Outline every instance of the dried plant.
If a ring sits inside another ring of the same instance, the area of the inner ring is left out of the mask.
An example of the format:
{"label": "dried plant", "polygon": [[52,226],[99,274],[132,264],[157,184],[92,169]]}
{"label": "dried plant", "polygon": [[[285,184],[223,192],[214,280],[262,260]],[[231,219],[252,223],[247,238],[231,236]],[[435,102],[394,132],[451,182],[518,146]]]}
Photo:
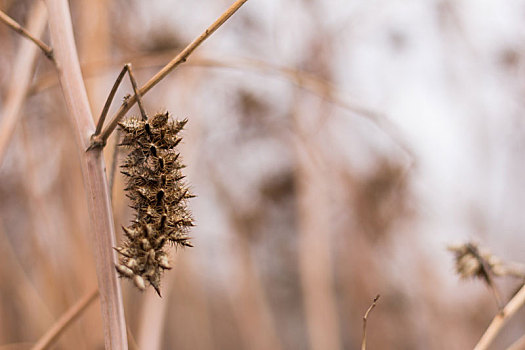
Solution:
{"label": "dried plant", "polygon": [[[52,47],[46,45],[9,17],[0,12],[0,19],[16,31],[36,43],[53,62],[57,70],[71,121],[74,127],[78,153],[85,182],[92,236],[95,248],[95,256],[106,349],[128,349],[122,296],[115,271],[111,267],[116,259],[113,249],[115,242],[112,209],[102,150],[108,138],[126,112],[138,101],[143,117],[141,121],[132,119],[121,123],[121,127],[126,133],[123,144],[130,147],[131,151],[126,161],[128,177],[128,194],[137,210],[136,221],[124,229],[127,239],[119,250],[121,258],[116,270],[123,276],[132,277],[139,288],[144,290],[146,281],[159,292],[161,271],[170,267],[164,246],[168,241],[181,245],[189,245],[186,229],[193,224],[184,201],[191,195],[182,183],[181,164],[178,160],[178,155],[173,149],[180,141],[177,135],[187,121],[168,123],[168,114],[159,114],[148,120],[139,101],[140,97],[148,91],[188,58],[192,52],[235,13],[248,0],[237,0],[221,16],[149,81],[139,92],[128,65],[122,71],[128,71],[132,80],[135,95],[124,103],[107,128],[102,130],[108,104],[105,108],[95,130],[83,78],[81,73],[72,26],[69,4],[64,0],[47,0],[50,35]],[[14,128],[9,125],[2,137],[1,154],[5,148]],[[22,86],[20,96],[25,95],[27,81]],[[111,103],[117,83],[107,101]],[[16,121],[17,110],[9,120]]]}
{"label": "dried plant", "polygon": [[178,135],[188,120],[171,122],[167,112],[157,114],[148,119],[130,118],[118,124],[124,134],[121,145],[129,149],[129,153],[122,167],[122,173],[128,178],[126,191],[135,212],[135,218],[130,226],[123,228],[126,238],[120,247],[116,248],[120,255],[120,264],[116,265],[120,276],[132,279],[136,287],[143,291],[146,287],[145,280],[160,294],[160,282],[163,271],[170,268],[166,246],[169,242],[182,246],[191,246],[187,235],[189,227],[193,226],[193,221],[186,204],[187,199],[193,197],[185,183],[181,170],[184,166],[180,160],[180,154],[174,150],[182,139]]}

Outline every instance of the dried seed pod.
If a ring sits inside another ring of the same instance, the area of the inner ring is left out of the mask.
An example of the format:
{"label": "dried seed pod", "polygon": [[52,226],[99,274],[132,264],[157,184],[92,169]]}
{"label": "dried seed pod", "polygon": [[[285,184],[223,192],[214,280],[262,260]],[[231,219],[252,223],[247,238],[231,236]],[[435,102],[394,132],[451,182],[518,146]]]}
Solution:
{"label": "dried seed pod", "polygon": [[182,141],[178,134],[188,121],[170,121],[168,113],[159,113],[144,121],[139,118],[131,118],[118,124],[124,135],[121,144],[130,151],[121,166],[122,172],[127,178],[126,195],[131,201],[131,207],[136,210],[135,218],[129,226],[123,228],[125,234],[123,244],[115,250],[120,254],[120,262],[116,267],[121,277],[130,278],[140,290],[144,290],[147,282],[160,294],[160,282],[163,271],[171,268],[166,249],[166,242],[171,242],[177,245],[190,246],[188,232],[190,227],[194,225],[192,217],[187,207],[187,199],[194,197],[190,192],[181,171],[184,167],[180,160],[180,155],[174,148]]}

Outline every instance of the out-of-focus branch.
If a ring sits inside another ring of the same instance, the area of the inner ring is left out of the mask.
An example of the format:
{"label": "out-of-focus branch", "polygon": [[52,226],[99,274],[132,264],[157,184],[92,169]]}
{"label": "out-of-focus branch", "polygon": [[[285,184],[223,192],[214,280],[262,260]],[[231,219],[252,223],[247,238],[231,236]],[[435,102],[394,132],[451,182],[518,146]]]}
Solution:
{"label": "out-of-focus branch", "polygon": [[96,149],[89,152],[85,152],[95,128],[81,72],[72,29],[71,17],[67,0],[45,0],[48,6],[50,34],[55,52],[55,60],[63,93],[68,110],[68,115],[74,128],[87,198],[87,204],[90,220],[90,225],[95,253],[96,267],[101,305],[103,328],[105,332],[105,348],[113,350],[123,350],[128,349],[122,297],[120,287],[115,269],[115,255],[113,248],[116,244],[109,190],[105,172],[105,165],[101,149]]}
{"label": "out-of-focus branch", "polygon": [[379,293],[373,300],[372,304],[370,306],[367,310],[363,318],[363,332],[361,350],[366,350],[366,342],[367,338],[366,336],[367,324],[367,320],[370,313],[375,307],[380,297]]}
{"label": "out-of-focus branch", "polygon": [[[221,60],[208,57],[196,57],[184,67],[221,68],[257,72],[277,74],[304,90],[314,94],[325,100],[358,116],[365,118],[392,139],[407,155],[412,162],[415,158],[403,136],[394,124],[380,112],[351,100],[338,88],[329,82],[311,73],[259,60],[234,57],[221,58]],[[109,62],[104,61],[92,62],[81,67],[86,77],[97,75],[113,67],[121,67],[124,62],[133,61],[135,70],[157,66],[161,65],[167,58],[173,56],[172,52],[136,57],[128,57]],[[42,76],[31,89],[31,93],[36,93],[52,87],[56,84],[52,75]]]}
{"label": "out-of-focus branch", "polygon": [[[14,67],[12,71],[11,79],[3,113],[0,123],[0,165],[1,165],[6,152],[15,130],[21,114],[20,112],[26,97],[33,74],[37,58],[37,47],[26,41],[22,41],[16,57]],[[36,37],[40,37],[44,30],[47,18],[45,6],[39,1],[36,1],[30,13],[27,26],[34,33]],[[4,13],[0,12],[0,19]]]}
{"label": "out-of-focus branch", "polygon": [[[331,253],[332,236],[330,232],[333,228],[330,190],[331,180],[326,174],[331,171],[321,159],[318,146],[319,140],[305,137],[311,129],[305,124],[296,101],[291,107],[290,113],[293,121],[293,131],[296,136],[293,140],[294,153],[296,166],[294,173],[294,180],[297,185],[296,203],[297,209],[297,229],[298,233],[297,254],[301,289],[303,297],[305,320],[308,334],[309,348],[314,349],[342,349],[338,311],[333,273],[334,269]],[[323,238],[319,240],[319,232],[323,232]]]}
{"label": "out-of-focus branch", "polygon": [[[147,82],[139,91],[140,96],[144,95],[179,65],[185,62],[194,50],[199,46],[232,16],[247,0],[237,0],[211,25],[198,37],[192,42]],[[137,101],[136,96],[133,96],[124,103],[113,117],[107,127],[103,131],[101,135],[101,140],[106,140],[116,127],[119,121],[125,114]]]}
{"label": "out-of-focus branch", "polygon": [[505,350],[525,350],[525,335],[523,335],[510,346]]}
{"label": "out-of-focus branch", "polygon": [[487,329],[473,350],[485,350],[489,347],[504,325],[525,303],[525,284],[514,296],[501,311],[496,315]]}
{"label": "out-of-focus branch", "polygon": [[84,310],[98,297],[98,288],[94,288],[93,290],[86,295],[65,312],[46,333],[40,338],[32,349],[33,350],[43,350],[49,348],[59,337],[76,318],[81,315]]}
{"label": "out-of-focus branch", "polygon": [[0,11],[0,20],[11,28],[18,33],[30,40],[38,46],[44,53],[49,59],[53,60],[53,50],[49,46],[44,43],[38,38],[42,34],[35,33],[35,35],[30,34],[30,31],[34,31],[32,29],[26,30],[19,24],[2,11]]}

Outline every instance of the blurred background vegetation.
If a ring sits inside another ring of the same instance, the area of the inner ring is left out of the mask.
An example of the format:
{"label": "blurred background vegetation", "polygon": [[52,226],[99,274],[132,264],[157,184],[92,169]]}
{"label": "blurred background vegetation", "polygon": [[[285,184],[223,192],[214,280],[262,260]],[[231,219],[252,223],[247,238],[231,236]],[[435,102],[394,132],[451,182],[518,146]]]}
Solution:
{"label": "blurred background vegetation", "polygon": [[[423,1],[250,0],[182,66],[143,98],[149,113],[167,110],[176,118],[189,118],[182,147],[188,180],[197,197],[190,203],[197,225],[192,232],[194,248],[173,251],[174,269],[165,274],[162,300],[151,290],[141,294],[127,280],[122,282],[131,349],[358,349],[361,343],[362,317],[376,293],[382,296],[368,323],[369,349],[471,349],[498,309],[484,284],[459,281],[446,245],[474,238],[508,260],[525,261],[523,161],[525,71],[523,46],[525,2],[427,0]],[[41,55],[23,114],[0,170],[0,349],[27,349],[72,305],[97,285],[78,153],[53,66]],[[97,117],[123,63],[132,62],[138,82],[142,84],[229,6],[229,1],[169,0],[71,0],[73,25],[93,114]],[[92,304],[57,342],[55,349],[103,349],[103,335],[98,301]],[[20,37],[5,26],[0,26],[0,118]],[[118,173],[113,198],[117,241],[133,215],[123,191],[123,177]],[[1,0],[0,8],[20,23],[25,23],[33,1]],[[523,333],[525,316],[522,312],[499,337],[494,348],[502,348]],[[126,79],[112,111],[131,89]],[[111,165],[113,138],[105,152]]]}

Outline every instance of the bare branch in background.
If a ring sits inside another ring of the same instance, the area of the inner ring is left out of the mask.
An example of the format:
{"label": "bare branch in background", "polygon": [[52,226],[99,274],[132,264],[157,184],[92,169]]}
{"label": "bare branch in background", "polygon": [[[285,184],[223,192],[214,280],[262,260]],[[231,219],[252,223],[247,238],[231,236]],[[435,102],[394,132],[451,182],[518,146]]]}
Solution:
{"label": "bare branch in background", "polygon": [[465,244],[457,246],[451,246],[447,248],[455,254],[457,273],[463,278],[475,277],[483,279],[492,292],[495,298],[497,304],[500,309],[503,307],[503,302],[499,291],[493,279],[494,274],[494,267],[502,265],[501,261],[491,254],[487,252],[481,253],[476,244],[469,242]]}
{"label": "bare branch in background", "polygon": [[380,297],[379,293],[373,300],[372,304],[370,306],[367,310],[363,318],[363,332],[361,350],[366,350],[366,340],[367,320],[370,313],[375,307]]}
{"label": "bare branch in background", "polygon": [[28,31],[2,11],[0,11],[0,20],[7,25],[12,29],[23,36],[27,38],[37,45],[44,53],[50,60],[53,60],[53,50],[47,45],[38,38],[41,34],[34,33],[35,35],[30,34],[31,29]]}
{"label": "bare branch in background", "polygon": [[[26,98],[33,75],[37,58],[37,48],[28,42],[24,41],[21,44],[15,60],[15,65],[12,71],[9,88],[3,111],[3,115],[0,122],[0,165],[1,165],[21,115],[22,106]],[[35,33],[35,37],[40,37],[44,32],[47,16],[45,6],[39,1],[35,3],[28,20],[28,28]],[[3,15],[0,11],[0,19]]]}
{"label": "bare branch in background", "polygon": [[98,288],[94,288],[92,291],[87,294],[81,299],[67,310],[45,334],[40,338],[32,349],[33,350],[41,350],[48,349],[59,337],[76,318],[80,316],[85,309],[98,297]]}

